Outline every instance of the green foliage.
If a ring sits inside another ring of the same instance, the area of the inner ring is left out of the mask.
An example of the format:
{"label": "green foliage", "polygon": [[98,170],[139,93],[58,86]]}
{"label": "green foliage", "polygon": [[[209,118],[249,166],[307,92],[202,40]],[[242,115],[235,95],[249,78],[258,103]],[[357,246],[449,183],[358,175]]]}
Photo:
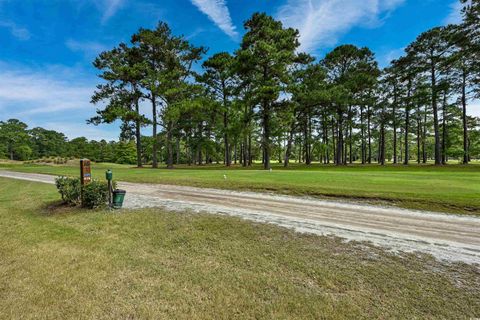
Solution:
{"label": "green foliage", "polygon": [[[101,182],[97,180],[94,180],[90,183],[84,186],[82,186],[79,178],[59,177],[55,179],[56,187],[61,196],[64,203],[71,205],[77,205],[81,203],[83,207],[90,209],[100,208],[106,206],[108,199],[108,184],[105,182]],[[112,183],[112,187],[115,188],[116,183]],[[81,200],[83,195],[83,201]]]}
{"label": "green foliage", "polygon": [[294,64],[300,62],[305,56],[296,54],[296,49],[300,46],[298,30],[284,27],[281,22],[263,13],[255,13],[250,19],[245,22],[244,26],[247,31],[242,40],[241,48],[236,52],[239,64],[238,69],[243,81],[250,86],[251,100],[259,109],[258,113],[262,130],[262,145],[264,157],[264,169],[270,169],[271,142],[276,103],[282,93],[288,93],[283,89],[291,80],[289,70],[293,68]]}
{"label": "green foliage", "polygon": [[106,206],[108,202],[108,185],[106,182],[102,182],[94,180],[87,185],[83,186],[83,200],[82,204],[84,208],[92,209],[101,208]]}
{"label": "green foliage", "polygon": [[55,182],[57,189],[61,196],[63,201],[67,204],[72,205],[77,205],[80,203],[81,193],[81,183],[79,178],[62,177],[55,178]]}
{"label": "green foliage", "polygon": [[60,156],[65,154],[67,143],[66,145],[67,137],[62,133],[57,132],[53,130],[48,130],[40,127],[36,127],[36,128],[29,130],[30,139],[32,146],[33,152],[33,156],[37,158],[55,156]]}
{"label": "green foliage", "polygon": [[20,145],[14,148],[14,150],[15,156],[16,154],[16,159],[22,161],[30,159],[33,153],[32,149],[27,145]]}
{"label": "green foliage", "polygon": [[122,142],[122,141],[115,145],[115,163],[122,164],[135,164],[137,161],[136,148],[134,143],[132,142]]}
{"label": "green foliage", "polygon": [[10,119],[6,121],[0,121],[0,143],[6,147],[7,156],[12,160],[26,160],[30,157],[32,152],[28,146],[28,142],[29,138],[26,124],[16,119]]}

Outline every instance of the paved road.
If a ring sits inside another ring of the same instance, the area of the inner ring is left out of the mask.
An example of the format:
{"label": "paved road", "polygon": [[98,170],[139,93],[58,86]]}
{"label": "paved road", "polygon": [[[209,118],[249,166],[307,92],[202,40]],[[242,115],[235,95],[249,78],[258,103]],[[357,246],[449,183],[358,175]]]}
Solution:
{"label": "paved road", "polygon": [[[163,207],[172,210],[219,213],[236,216],[256,221],[271,223],[295,229],[299,231],[325,235],[335,235],[350,240],[368,241],[395,251],[420,252],[429,253],[440,259],[480,264],[480,218],[400,209],[343,202],[327,201],[309,198],[285,196],[260,193],[230,191],[179,186],[120,182],[119,187],[127,191],[125,208]],[[0,177],[4,177],[49,183],[54,183],[54,176],[14,172],[0,170]]]}

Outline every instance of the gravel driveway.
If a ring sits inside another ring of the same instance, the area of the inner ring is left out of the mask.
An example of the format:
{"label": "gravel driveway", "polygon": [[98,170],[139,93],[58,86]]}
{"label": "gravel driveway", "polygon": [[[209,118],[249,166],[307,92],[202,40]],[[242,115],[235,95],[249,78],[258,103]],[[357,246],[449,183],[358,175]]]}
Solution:
{"label": "gravel driveway", "polygon": [[[323,235],[335,235],[349,240],[368,241],[393,251],[420,252],[427,253],[443,260],[480,264],[480,218],[476,217],[417,211],[344,202],[318,200],[318,199],[249,192],[244,192],[166,185],[119,182],[119,187],[127,191],[125,208],[130,209],[153,207],[161,207],[169,210],[182,211],[206,212],[236,216],[254,221],[271,223],[305,232]],[[4,177],[48,183],[54,183],[54,176],[6,171],[0,169],[0,177]]]}

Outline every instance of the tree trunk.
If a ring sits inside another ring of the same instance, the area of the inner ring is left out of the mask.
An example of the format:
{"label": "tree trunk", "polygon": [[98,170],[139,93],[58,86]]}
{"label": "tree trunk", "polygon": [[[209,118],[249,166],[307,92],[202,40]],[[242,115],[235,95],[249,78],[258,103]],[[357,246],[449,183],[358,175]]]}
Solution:
{"label": "tree trunk", "polygon": [[360,105],[360,117],[361,137],[361,158],[362,164],[366,164],[366,148],[365,137],[364,118],[364,106],[362,105]]}
{"label": "tree trunk", "polygon": [[303,162],[302,157],[302,155],[303,145],[301,140],[298,147],[298,163],[302,163]]}
{"label": "tree trunk", "polygon": [[188,132],[186,134],[186,140],[187,138],[186,145],[186,153],[187,163],[190,167],[191,166],[192,160],[191,143],[191,132],[189,129]]}
{"label": "tree trunk", "polygon": [[431,98],[432,104],[432,108],[434,119],[434,124],[435,146],[435,165],[441,165],[442,163],[441,144],[439,130],[438,112],[437,99],[436,76],[436,72],[434,63],[432,61],[431,66],[431,80],[432,100]]}
{"label": "tree trunk", "polygon": [[384,114],[384,110],[382,110],[382,115],[380,135],[380,163],[383,167],[385,164],[385,160],[386,156],[385,151],[386,153],[385,142],[385,127]]}
{"label": "tree trunk", "polygon": [[239,161],[240,165],[242,165],[243,167],[244,153],[244,144],[242,143],[240,143],[240,150]]}
{"label": "tree trunk", "polygon": [[427,131],[427,107],[425,105],[424,119],[423,124],[423,128],[422,147],[422,152],[423,156],[422,163],[425,164],[427,163],[426,143]]}
{"label": "tree trunk", "polygon": [[368,129],[367,127],[368,133],[367,131],[368,139],[368,164],[371,164],[372,160],[372,156],[371,137],[371,115],[370,106],[368,106],[367,109],[367,123]]}
{"label": "tree trunk", "polygon": [[464,68],[462,75],[462,95],[461,99],[462,103],[462,113],[463,135],[463,164],[468,164],[469,162],[469,158],[468,137],[467,114],[466,111],[467,102],[466,95],[466,71]]}
{"label": "tree trunk", "polygon": [[262,117],[263,127],[263,151],[264,157],[263,162],[263,166],[265,170],[269,170],[270,168],[270,109],[268,101],[264,101],[263,104],[263,113]]}
{"label": "tree trunk", "polygon": [[237,151],[238,145],[237,141],[235,141],[234,148],[234,163],[236,166],[237,162],[237,153],[238,149]]}
{"label": "tree trunk", "polygon": [[172,135],[173,125],[171,121],[169,121],[167,125],[167,142],[166,140],[167,148],[167,167],[168,169],[172,169],[173,167],[173,152],[172,139]]}
{"label": "tree trunk", "polygon": [[201,165],[203,163],[202,146],[202,123],[200,123],[197,125],[196,134],[196,141],[197,141],[195,149],[195,162],[197,165]]}
{"label": "tree trunk", "polygon": [[248,166],[252,166],[252,159],[253,161],[252,152],[252,134],[253,133],[249,132],[248,141]]}
{"label": "tree trunk", "polygon": [[447,144],[446,146],[447,140],[447,136],[448,136],[446,119],[447,117],[447,109],[446,111],[447,105],[447,94],[448,93],[444,92],[443,102],[442,109],[442,142],[441,146],[442,152],[442,164],[446,165],[447,161]]}
{"label": "tree trunk", "polygon": [[225,151],[224,160],[225,164],[227,167],[231,166],[231,152],[229,143],[228,128],[228,115],[227,102],[226,87],[225,80],[222,80],[223,105],[224,109],[223,119],[224,139],[224,147]]}
{"label": "tree trunk", "polygon": [[342,126],[343,122],[343,114],[341,110],[341,107],[337,107],[337,113],[338,117],[337,124],[338,122],[337,129],[337,142],[336,161],[336,165],[342,165],[343,163],[343,130]]}
{"label": "tree trunk", "polygon": [[400,127],[399,143],[400,145],[400,154],[399,159],[401,163],[403,160],[403,152],[402,143],[403,129],[404,131],[403,127]]}
{"label": "tree trunk", "polygon": [[305,135],[305,161],[306,165],[310,165],[312,161],[311,148],[311,119],[309,114],[307,112],[306,118]]}
{"label": "tree trunk", "polygon": [[329,164],[330,161],[329,156],[330,156],[329,152],[329,148],[328,129],[328,125],[327,120],[325,115],[324,113],[322,118],[323,120],[322,126],[323,130],[323,136],[325,149],[324,160],[324,164]]}
{"label": "tree trunk", "polygon": [[[211,156],[209,151],[210,151],[207,144],[206,143],[205,145],[205,164],[207,164],[207,165],[211,163]],[[206,131],[206,139],[207,143],[210,141],[211,137],[211,128],[209,124],[207,124]]]}
{"label": "tree trunk", "polygon": [[279,137],[278,144],[278,163],[281,164],[283,163],[282,151],[283,151],[282,147],[282,143],[283,139],[281,140]]}
{"label": "tree trunk", "polygon": [[153,130],[152,137],[153,135],[152,155],[152,168],[158,168],[157,151],[157,114],[156,97],[153,93],[152,96],[152,101],[151,99],[152,105],[152,120]]}
{"label": "tree trunk", "polygon": [[407,103],[405,107],[405,126],[404,131],[405,129],[404,146],[405,152],[404,156],[404,160],[403,164],[408,166],[409,162],[410,153],[409,146],[409,132],[410,126],[409,128],[410,122],[410,113],[411,105],[410,107],[411,87],[411,83],[409,80],[407,99]]}
{"label": "tree trunk", "polygon": [[353,117],[352,111],[352,107],[350,104],[348,111],[348,126],[349,132],[348,130],[348,135],[349,141],[348,139],[349,152],[348,161],[351,165],[353,162],[353,158],[352,149],[353,151],[352,143]]}
{"label": "tree trunk", "polygon": [[398,99],[396,90],[396,86],[395,89],[393,107],[393,115],[392,113],[393,119],[393,164],[397,164],[397,132],[396,111],[396,107]]}
{"label": "tree trunk", "polygon": [[228,114],[226,110],[224,113],[223,119],[224,129],[224,137],[225,157],[225,164],[227,167],[231,166],[231,158],[229,141],[228,132],[227,133],[228,127]]}
{"label": "tree trunk", "polygon": [[336,134],[335,130],[336,128],[335,123],[333,118],[332,121],[332,144],[333,156],[333,160],[334,164],[337,164],[337,160],[336,149],[337,148],[336,143]]}
{"label": "tree trunk", "polygon": [[135,98],[135,110],[136,114],[135,129],[136,144],[137,160],[137,167],[141,168],[142,166],[143,168],[142,160],[142,156],[141,135],[141,125],[139,109],[139,100]]}
{"label": "tree trunk", "polygon": [[352,125],[350,122],[349,131],[349,163],[352,164],[353,162],[352,145]]}
{"label": "tree trunk", "polygon": [[180,164],[180,136],[178,136],[176,140],[176,163],[177,165]]}
{"label": "tree trunk", "polygon": [[406,107],[405,114],[405,157],[403,161],[403,162],[404,165],[408,165],[410,158],[410,143],[408,139],[408,136],[410,128],[410,107]]}
{"label": "tree trunk", "polygon": [[291,126],[287,142],[287,145],[285,153],[284,163],[284,167],[288,167],[290,158],[293,140],[295,127],[295,123],[293,122]]}
{"label": "tree trunk", "polygon": [[421,137],[421,122],[420,105],[417,105],[417,116],[416,114],[417,122],[417,133],[416,131],[417,137],[417,164],[420,164],[421,160]]}
{"label": "tree trunk", "polygon": [[245,133],[244,137],[243,148],[242,147],[243,157],[243,161],[242,166],[245,167],[248,165],[248,149],[247,151],[248,143],[247,136]]}

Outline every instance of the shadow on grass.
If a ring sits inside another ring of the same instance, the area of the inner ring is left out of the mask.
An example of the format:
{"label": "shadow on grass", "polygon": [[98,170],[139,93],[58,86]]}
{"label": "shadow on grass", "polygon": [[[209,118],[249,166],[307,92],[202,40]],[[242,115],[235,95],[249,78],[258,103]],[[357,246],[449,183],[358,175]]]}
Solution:
{"label": "shadow on grass", "polygon": [[77,214],[85,211],[78,205],[70,205],[66,203],[61,200],[56,200],[54,201],[50,201],[45,203],[41,206],[41,210],[39,211],[40,215],[45,216],[62,215],[73,214]]}

